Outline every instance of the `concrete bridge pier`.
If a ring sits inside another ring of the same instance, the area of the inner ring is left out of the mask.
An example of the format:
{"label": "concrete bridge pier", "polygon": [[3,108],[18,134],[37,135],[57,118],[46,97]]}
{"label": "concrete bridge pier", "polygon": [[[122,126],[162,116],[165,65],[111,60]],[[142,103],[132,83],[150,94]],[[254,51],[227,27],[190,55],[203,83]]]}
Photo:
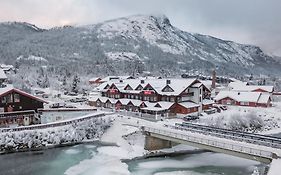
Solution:
{"label": "concrete bridge pier", "polygon": [[145,133],[145,142],[144,149],[147,150],[151,151],[156,150],[168,148],[170,148],[175,145],[171,142],[171,141],[158,138],[151,136],[150,133],[146,132]]}

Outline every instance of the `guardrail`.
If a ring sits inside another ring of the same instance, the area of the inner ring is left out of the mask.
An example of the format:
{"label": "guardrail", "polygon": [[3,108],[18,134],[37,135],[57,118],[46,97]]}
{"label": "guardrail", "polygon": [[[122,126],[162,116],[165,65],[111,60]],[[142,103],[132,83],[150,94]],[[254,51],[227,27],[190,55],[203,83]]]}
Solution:
{"label": "guardrail", "polygon": [[204,138],[200,138],[188,135],[170,131],[162,129],[158,129],[149,127],[142,127],[143,132],[144,131],[153,133],[174,138],[181,140],[187,141],[204,145],[206,145],[214,147],[232,151],[243,153],[264,158],[273,159],[275,154],[269,151],[266,151],[259,149],[243,146],[238,145],[234,144],[217,141],[212,140]]}
{"label": "guardrail", "polygon": [[100,113],[98,114],[94,114],[83,116],[78,118],[72,119],[56,122],[54,122],[46,124],[41,124],[28,126],[24,126],[13,128],[6,128],[0,129],[0,133],[3,132],[17,131],[30,130],[40,129],[44,129],[52,127],[55,127],[64,126],[79,122],[91,119],[92,118],[102,117],[106,115],[104,113]]}
{"label": "guardrail", "polygon": [[175,129],[187,130],[188,131],[195,132],[207,135],[207,134],[210,135],[223,138],[229,138],[234,140],[243,141],[249,143],[253,143],[265,146],[267,146],[281,149],[281,139],[276,137],[269,136],[256,134],[241,132],[234,131],[226,129],[217,128],[203,125],[200,125],[188,123],[183,123],[181,124],[176,124]]}

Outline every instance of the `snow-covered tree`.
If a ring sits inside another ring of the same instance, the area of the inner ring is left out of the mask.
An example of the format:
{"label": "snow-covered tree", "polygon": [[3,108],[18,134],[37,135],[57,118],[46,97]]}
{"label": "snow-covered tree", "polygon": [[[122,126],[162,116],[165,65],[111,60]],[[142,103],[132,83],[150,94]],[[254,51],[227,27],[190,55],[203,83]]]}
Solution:
{"label": "snow-covered tree", "polygon": [[79,79],[78,75],[75,75],[73,78],[71,90],[73,92],[78,93],[79,89],[78,84],[79,86],[80,81],[80,77]]}

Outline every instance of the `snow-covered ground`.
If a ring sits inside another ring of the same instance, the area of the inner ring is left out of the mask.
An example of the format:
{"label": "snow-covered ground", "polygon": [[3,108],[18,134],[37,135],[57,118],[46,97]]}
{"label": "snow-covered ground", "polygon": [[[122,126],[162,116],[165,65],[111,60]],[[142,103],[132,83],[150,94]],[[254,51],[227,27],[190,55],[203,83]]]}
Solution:
{"label": "snow-covered ground", "polygon": [[77,143],[89,139],[98,139],[102,136],[105,131],[111,124],[111,117],[104,117],[102,118],[94,118],[84,121],[75,123],[68,125],[51,128],[42,129],[26,130],[20,131],[6,132],[0,133],[0,151],[14,151],[18,150],[23,149],[37,148],[52,145],[57,145],[69,143]]}
{"label": "snow-covered ground", "polygon": [[[131,117],[118,117],[117,115],[113,115],[115,119],[113,126],[102,136],[101,141],[103,142],[116,144],[116,146],[102,146],[97,149],[97,153],[92,153],[94,154],[91,159],[84,160],[68,169],[65,173],[66,175],[89,174],[93,175],[98,174],[103,174],[110,175],[114,174],[127,175],[131,174],[126,163],[122,162],[122,159],[130,159],[141,156],[149,152],[144,149],[144,136],[139,131],[139,127],[143,125],[157,127],[163,127],[164,124],[179,122],[181,119],[175,119],[157,122],[153,122]],[[205,166],[205,164],[212,166],[245,166],[246,164],[253,169],[257,162],[248,160],[241,162],[240,158],[238,158],[221,154],[206,153],[201,155],[195,155],[192,159],[188,158],[182,161],[176,161],[169,158],[161,160],[153,160],[150,162],[141,162],[138,164],[139,174],[155,174],[152,172],[158,169],[169,168],[179,169],[184,168]],[[157,151],[165,152],[169,152],[185,150],[194,150],[196,148],[181,144],[169,149],[163,149]],[[168,173],[157,173],[157,175],[172,174],[176,175],[189,174],[197,174],[191,171],[179,171],[181,170]],[[232,164],[226,163],[224,159],[229,159]],[[218,158],[222,160],[220,161],[212,162],[212,160]],[[210,156],[214,158],[209,159]],[[206,161],[207,158],[210,161]]]}
{"label": "snow-covered ground", "polygon": [[257,132],[263,134],[272,134],[281,133],[281,102],[276,102],[273,107],[269,108],[264,108],[244,107],[232,106],[228,106],[228,110],[213,114],[202,116],[198,122],[198,123],[208,125],[229,129],[234,129],[246,131],[251,132]]}
{"label": "snow-covered ground", "polygon": [[[130,173],[128,169],[128,165],[120,160],[123,159],[130,159],[139,156],[141,156],[146,153],[142,143],[132,145],[122,137],[124,136],[133,133],[139,130],[139,128],[132,126],[128,126],[126,120],[129,119],[119,118],[115,115],[116,119],[112,127],[110,127],[100,140],[100,141],[108,143],[116,144],[116,146],[104,146],[97,149],[98,153],[93,158],[82,161],[77,165],[72,167],[65,172],[66,175],[89,174],[93,175],[98,174],[96,175],[104,174],[129,175]],[[101,166],[93,172],[91,167],[98,164],[103,166]],[[131,119],[134,120],[136,119]]]}

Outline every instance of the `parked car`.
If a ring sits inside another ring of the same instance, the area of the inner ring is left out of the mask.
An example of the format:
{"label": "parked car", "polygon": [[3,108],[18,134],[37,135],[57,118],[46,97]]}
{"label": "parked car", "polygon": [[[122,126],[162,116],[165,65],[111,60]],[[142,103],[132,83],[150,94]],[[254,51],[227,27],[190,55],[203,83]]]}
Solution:
{"label": "parked car", "polygon": [[212,109],[208,109],[204,111],[205,113],[209,114],[213,114],[217,112],[217,109],[215,108],[210,108]]}
{"label": "parked car", "polygon": [[183,117],[183,120],[186,121],[190,121],[199,119],[199,116],[193,116],[190,115]]}
{"label": "parked car", "polygon": [[49,95],[48,94],[44,94],[43,93],[42,98],[49,98]]}
{"label": "parked car", "polygon": [[66,104],[64,103],[54,103],[50,105],[49,104],[49,108],[62,108],[66,106]]}
{"label": "parked car", "polygon": [[80,97],[82,98],[76,98],[68,100],[73,103],[78,103],[87,101],[88,99],[84,97]]}
{"label": "parked car", "polygon": [[76,106],[70,105],[66,105],[63,107],[68,108],[78,108]]}
{"label": "parked car", "polygon": [[35,91],[35,95],[43,95],[45,92],[44,91],[36,90]]}
{"label": "parked car", "polygon": [[79,93],[71,92],[66,91],[65,93],[64,91],[64,95],[73,96],[77,96],[78,94]]}

